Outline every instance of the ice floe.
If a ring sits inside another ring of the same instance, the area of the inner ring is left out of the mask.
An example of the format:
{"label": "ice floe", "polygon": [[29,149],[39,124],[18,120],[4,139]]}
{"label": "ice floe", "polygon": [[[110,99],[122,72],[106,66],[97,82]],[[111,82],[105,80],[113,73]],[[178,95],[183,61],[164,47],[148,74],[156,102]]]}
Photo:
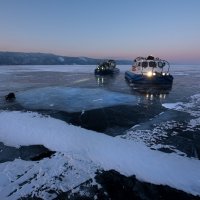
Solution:
{"label": "ice floe", "polygon": [[88,110],[106,107],[118,105],[133,105],[138,103],[135,96],[121,93],[108,91],[100,88],[82,88],[60,87],[48,87],[42,88],[34,89],[22,92],[16,94],[16,98],[17,102],[21,104],[24,107],[28,109],[47,109],[64,111],[71,112],[79,112],[83,110]]}

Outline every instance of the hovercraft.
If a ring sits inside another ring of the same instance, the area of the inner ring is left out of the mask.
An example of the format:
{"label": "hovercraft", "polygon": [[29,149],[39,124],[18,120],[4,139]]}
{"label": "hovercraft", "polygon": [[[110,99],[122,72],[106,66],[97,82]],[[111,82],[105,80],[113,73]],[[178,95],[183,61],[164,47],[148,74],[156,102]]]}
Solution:
{"label": "hovercraft", "polygon": [[107,60],[109,61],[105,61],[98,65],[94,71],[94,74],[97,75],[110,75],[114,74],[119,73],[120,70],[117,68],[116,67],[116,62],[113,60]]}
{"label": "hovercraft", "polygon": [[170,65],[168,61],[160,59],[161,58],[154,58],[153,56],[149,56],[146,58],[142,57],[138,57],[135,59],[133,64],[131,70],[125,72],[125,78],[129,83],[140,84],[163,85],[172,85],[173,81],[173,76],[169,73]]}

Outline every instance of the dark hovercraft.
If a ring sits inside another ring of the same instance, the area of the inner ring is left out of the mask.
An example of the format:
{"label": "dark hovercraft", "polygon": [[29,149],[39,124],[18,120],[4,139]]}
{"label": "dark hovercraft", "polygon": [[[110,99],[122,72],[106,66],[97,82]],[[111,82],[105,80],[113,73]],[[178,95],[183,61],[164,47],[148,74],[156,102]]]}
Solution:
{"label": "dark hovercraft", "polygon": [[113,60],[107,60],[109,61],[105,61],[98,65],[94,71],[94,74],[97,75],[112,75],[118,73],[119,73],[120,70],[117,68],[116,67],[116,62]]}

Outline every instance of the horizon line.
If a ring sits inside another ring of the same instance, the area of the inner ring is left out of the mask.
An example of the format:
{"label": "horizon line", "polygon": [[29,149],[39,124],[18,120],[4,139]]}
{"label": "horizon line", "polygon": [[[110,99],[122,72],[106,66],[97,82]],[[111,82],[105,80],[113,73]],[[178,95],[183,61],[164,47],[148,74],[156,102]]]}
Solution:
{"label": "horizon line", "polygon": [[[86,58],[100,60],[105,60],[109,59],[120,60],[128,61],[132,61],[136,58],[117,58],[113,56],[110,56],[106,58],[104,57],[98,57],[100,58],[95,57],[85,56],[74,56],[62,55],[55,53],[46,52],[34,51],[26,51],[28,52],[22,51],[6,51],[0,50],[0,53],[16,53],[33,54],[48,54],[56,56],[68,57],[79,58]],[[197,62],[192,63],[189,61],[182,62],[179,60],[174,60],[176,61],[171,61],[170,64],[185,65],[191,64],[194,65],[200,65],[200,61],[195,61]]]}

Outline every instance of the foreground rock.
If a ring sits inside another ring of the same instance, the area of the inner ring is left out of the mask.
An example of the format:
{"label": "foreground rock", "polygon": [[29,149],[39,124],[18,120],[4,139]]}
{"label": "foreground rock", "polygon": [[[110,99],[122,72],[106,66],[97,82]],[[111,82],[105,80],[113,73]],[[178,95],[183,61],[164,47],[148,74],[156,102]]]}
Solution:
{"label": "foreground rock", "polygon": [[5,96],[5,100],[8,101],[14,101],[16,98],[15,93],[12,92],[10,93],[9,94]]}

